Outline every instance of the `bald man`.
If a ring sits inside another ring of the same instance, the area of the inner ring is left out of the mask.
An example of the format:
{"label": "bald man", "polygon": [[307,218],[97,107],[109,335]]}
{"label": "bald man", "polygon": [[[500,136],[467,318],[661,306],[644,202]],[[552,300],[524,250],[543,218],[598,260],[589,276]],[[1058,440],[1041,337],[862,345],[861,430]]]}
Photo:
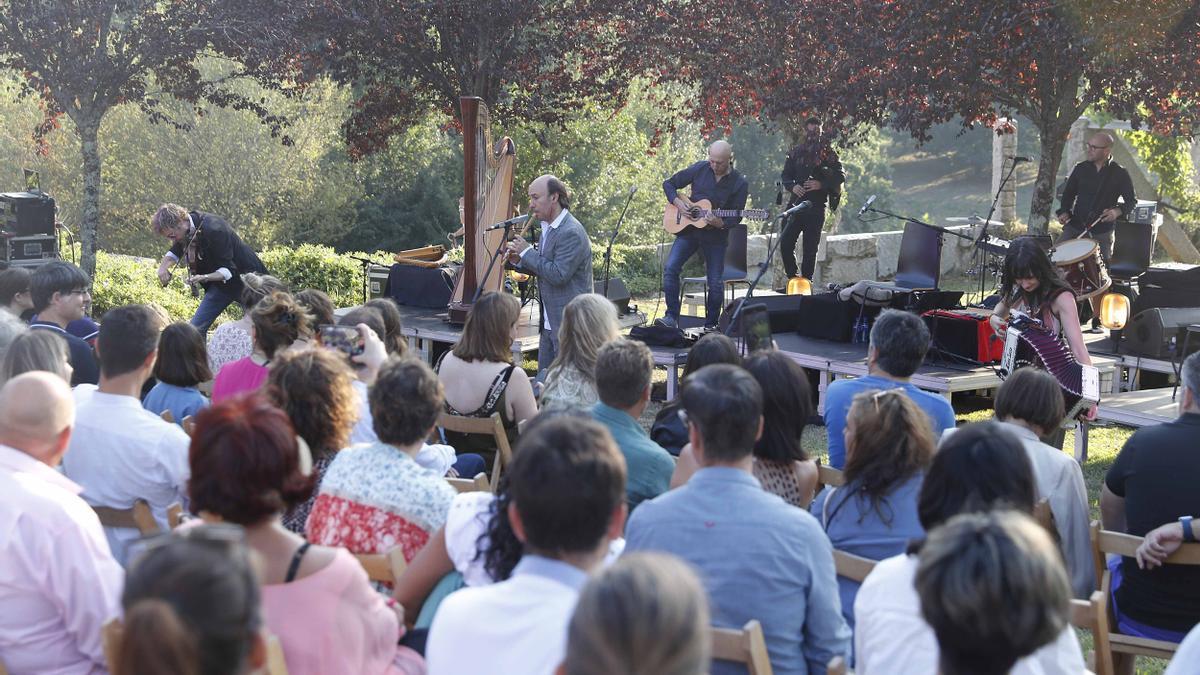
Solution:
{"label": "bald man", "polygon": [[534,248],[522,237],[515,237],[507,246],[509,260],[521,270],[536,275],[538,282],[541,325],[538,358],[538,380],[542,381],[558,350],[559,331],[565,306],[577,295],[593,292],[592,254],[590,238],[582,225],[569,211],[570,195],[564,183],[553,175],[543,175],[532,182],[528,189],[530,215],[540,222],[541,235],[538,247]]}
{"label": "bald man", "polygon": [[[1127,214],[1136,206],[1136,198],[1130,174],[1111,157],[1114,139],[1111,134],[1101,131],[1092,135],[1086,142],[1087,159],[1074,167],[1065,186],[1056,218],[1064,225],[1061,241],[1077,238],[1089,238],[1098,242],[1103,261],[1107,264],[1111,255],[1114,236],[1115,221]],[[1100,332],[1098,316],[1099,300],[1099,296],[1092,298],[1093,311],[1092,332]]]}
{"label": "bald man", "polygon": [[78,495],[83,489],[55,470],[67,448],[74,422],[74,406],[70,389],[60,377],[44,372],[30,372],[11,379],[0,391],[0,533],[0,635],[0,659],[11,673],[106,673],[100,633],[105,622],[119,615],[123,571],[111,554],[97,515]]}
{"label": "bald man", "polygon": [[[718,218],[710,214],[705,220],[705,227],[699,228],[690,225],[677,233],[664,268],[664,290],[667,308],[666,315],[656,323],[678,328],[681,299],[680,273],[685,263],[697,252],[701,252],[705,261],[707,285],[705,329],[715,329],[721,312],[724,287],[724,259],[727,246],[729,229],[741,222],[741,217]],[[683,211],[692,211],[694,202],[707,199],[714,209],[743,210],[748,197],[748,184],[745,178],[733,168],[733,148],[727,141],[719,140],[708,146],[708,160],[695,163],[672,176],[662,184],[667,201]],[[690,186],[690,197],[680,194],[679,190]]]}

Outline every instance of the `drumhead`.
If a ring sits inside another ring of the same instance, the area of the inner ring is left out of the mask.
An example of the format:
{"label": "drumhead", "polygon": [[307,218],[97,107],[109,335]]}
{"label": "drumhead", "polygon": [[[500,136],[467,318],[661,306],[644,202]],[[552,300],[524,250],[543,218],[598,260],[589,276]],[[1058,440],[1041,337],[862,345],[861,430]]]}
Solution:
{"label": "drumhead", "polygon": [[1052,261],[1057,265],[1062,265],[1069,264],[1093,255],[1098,250],[1098,245],[1095,241],[1088,239],[1074,239],[1058,243],[1052,257]]}

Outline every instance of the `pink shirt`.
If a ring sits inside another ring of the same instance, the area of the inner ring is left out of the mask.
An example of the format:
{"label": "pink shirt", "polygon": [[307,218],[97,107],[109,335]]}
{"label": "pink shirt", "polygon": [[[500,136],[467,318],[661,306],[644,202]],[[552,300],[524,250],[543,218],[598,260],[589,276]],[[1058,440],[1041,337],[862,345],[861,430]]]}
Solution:
{"label": "pink shirt", "polygon": [[267,379],[270,370],[265,366],[259,365],[253,362],[252,357],[247,357],[226,364],[215,376],[211,399],[214,404],[224,399],[243,392],[254,391],[260,388]]}
{"label": "pink shirt", "polygon": [[396,645],[401,633],[397,616],[385,603],[383,596],[374,591],[365,572],[355,558],[344,549],[339,549],[334,559],[329,565],[313,574],[284,584],[262,586],[262,601],[267,629],[281,641],[289,675],[316,675],[338,673],[370,675],[401,673],[412,674],[425,672],[423,660],[412,651]]}
{"label": "pink shirt", "polygon": [[0,444],[0,638],[0,658],[10,672],[55,675],[107,673],[100,636],[104,622],[120,615],[120,599],[124,573],[112,556],[97,514],[78,495],[83,489],[53,469],[18,450]]}

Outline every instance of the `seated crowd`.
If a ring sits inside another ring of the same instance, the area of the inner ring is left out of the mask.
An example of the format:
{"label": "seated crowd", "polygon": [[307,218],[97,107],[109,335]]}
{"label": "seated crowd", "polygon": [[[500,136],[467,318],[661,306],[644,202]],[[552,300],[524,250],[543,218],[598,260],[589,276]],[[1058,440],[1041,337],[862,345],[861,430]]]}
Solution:
{"label": "seated crowd", "polygon": [[[870,333],[868,376],[829,386],[824,413],[832,470],[805,448],[806,427],[817,412],[808,374],[784,353],[770,350],[742,357],[729,337],[707,334],[689,352],[679,395],[647,423],[655,359],[646,344],[621,337],[613,305],[598,294],[579,295],[564,310],[558,353],[539,383],[525,373],[511,351],[521,307],[509,294],[484,293],[467,319],[461,340],[429,365],[408,355],[401,312],[390,300],[375,300],[338,316],[324,292],[292,289],[273,277],[246,275],[241,319],[220,324],[208,337],[144,304],[111,308],[97,324],[86,320],[89,278],[67,262],[47,264],[33,272],[0,271],[0,606],[0,664],[6,672],[233,675],[256,672],[288,673],[694,674],[747,672],[715,640],[714,628],[755,631],[775,673],[821,673],[840,660],[861,674],[1087,673],[1080,642],[1070,623],[1072,598],[1086,599],[1111,573],[1115,624],[1123,634],[1184,643],[1168,673],[1200,673],[1200,568],[1167,561],[1200,528],[1185,516],[1200,515],[1200,464],[1188,460],[1200,422],[1200,354],[1183,362],[1179,420],[1134,433],[1107,474],[1100,499],[1104,528],[1146,537],[1134,558],[1115,557],[1097,571],[1089,539],[1089,498],[1078,463],[1042,440],[1056,431],[1064,412],[1058,384],[1047,374],[1022,368],[1006,380],[995,398],[995,420],[956,427],[949,401],[910,384],[930,345],[924,323],[910,314],[885,310]],[[494,438],[442,432],[443,415],[497,419],[513,450],[502,458]],[[346,352],[322,342],[323,327],[337,324],[358,337],[363,349]],[[874,567],[863,579],[838,566],[850,554]],[[499,479],[485,488],[469,480],[499,464]],[[391,567],[386,577],[367,571],[381,558]]]}

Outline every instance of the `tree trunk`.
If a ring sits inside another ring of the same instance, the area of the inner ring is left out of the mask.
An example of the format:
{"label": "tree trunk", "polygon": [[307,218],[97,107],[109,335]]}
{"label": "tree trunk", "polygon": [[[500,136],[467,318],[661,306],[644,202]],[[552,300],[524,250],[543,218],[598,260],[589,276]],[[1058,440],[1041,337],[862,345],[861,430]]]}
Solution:
{"label": "tree trunk", "polygon": [[1047,123],[1034,122],[1038,127],[1041,140],[1041,151],[1037,177],[1035,183],[1028,223],[1029,234],[1046,234],[1048,230],[1048,223],[1054,211],[1054,203],[1057,173],[1069,136],[1070,126],[1074,119],[1064,121],[1064,116]]}
{"label": "tree trunk", "polygon": [[95,273],[97,242],[97,235],[100,213],[101,161],[97,139],[99,125],[99,116],[80,115],[75,124],[81,141],[84,181],[84,196],[82,206],[82,221],[79,228],[82,249],[81,264],[83,270],[94,279]]}

